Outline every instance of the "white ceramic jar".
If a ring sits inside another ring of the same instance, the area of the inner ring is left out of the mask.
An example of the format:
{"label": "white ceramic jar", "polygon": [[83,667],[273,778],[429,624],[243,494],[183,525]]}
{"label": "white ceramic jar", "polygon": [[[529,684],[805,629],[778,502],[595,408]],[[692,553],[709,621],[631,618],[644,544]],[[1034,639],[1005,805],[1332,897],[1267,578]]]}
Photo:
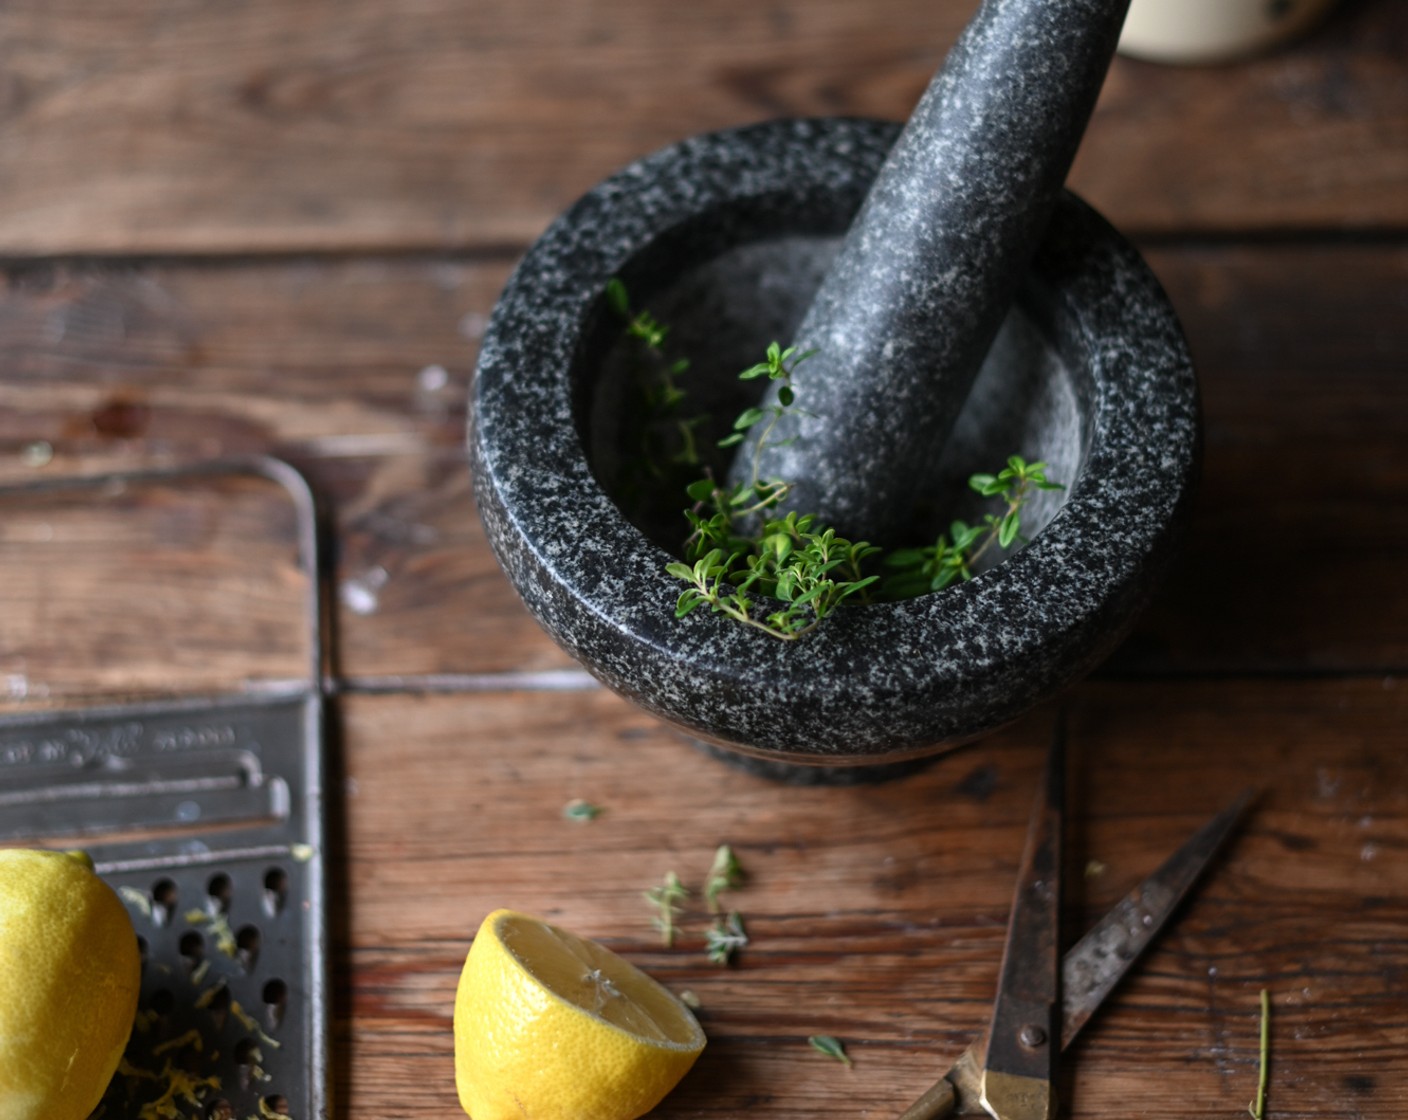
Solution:
{"label": "white ceramic jar", "polygon": [[1225,61],[1272,47],[1306,31],[1335,4],[1335,0],[1132,0],[1119,46],[1120,54],[1152,61],[1171,63],[1200,63]]}

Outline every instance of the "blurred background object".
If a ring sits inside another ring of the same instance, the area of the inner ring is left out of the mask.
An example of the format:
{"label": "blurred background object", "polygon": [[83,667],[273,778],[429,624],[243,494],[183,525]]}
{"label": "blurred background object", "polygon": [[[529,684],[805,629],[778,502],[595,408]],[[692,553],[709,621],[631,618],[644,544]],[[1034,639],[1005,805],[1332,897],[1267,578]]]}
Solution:
{"label": "blurred background object", "polygon": [[1337,0],[1132,0],[1119,48],[1121,53],[1146,60],[1171,63],[1202,63],[1226,61],[1281,44],[1309,30],[1336,4]]}

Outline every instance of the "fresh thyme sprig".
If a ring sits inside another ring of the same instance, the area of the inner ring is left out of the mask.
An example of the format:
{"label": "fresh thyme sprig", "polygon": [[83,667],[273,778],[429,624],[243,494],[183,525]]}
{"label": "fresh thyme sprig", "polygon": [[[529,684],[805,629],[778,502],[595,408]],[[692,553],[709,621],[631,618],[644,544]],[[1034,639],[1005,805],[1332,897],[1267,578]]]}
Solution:
{"label": "fresh thyme sprig", "polygon": [[[766,421],[753,439],[751,482],[754,489],[759,485],[760,462],[763,452],[770,447],[786,445],[790,440],[772,440],[776,427],[786,413],[795,406],[797,394],[793,378],[797,366],[815,354],[815,350],[799,353],[795,347],[783,348],[774,340],[767,348],[765,360],[742,371],[738,376],[745,381],[766,377],[771,381],[780,382],[776,402],[745,409],[735,420],[732,433],[717,442],[719,447],[726,448],[742,443],[751,431]],[[773,489],[780,489],[779,502],[789,487],[785,482],[775,480],[768,484]]]}
{"label": "fresh thyme sprig", "polygon": [[[719,905],[719,897],[724,891],[734,889],[742,883],[744,876],[743,868],[729,844],[723,844],[718,847],[704,882],[703,893],[707,907],[712,916],[711,925],[705,933],[705,948],[709,961],[722,965],[729,965],[735,953],[750,942],[741,916],[735,909],[723,914]],[[691,894],[675,871],[668,871],[661,885],[647,889],[643,895],[656,911],[653,923],[666,947],[673,946],[679,930],[678,919],[684,902]]]}
{"label": "fresh thyme sprig", "polygon": [[716,851],[713,862],[705,878],[703,893],[707,908],[714,916],[711,927],[706,933],[706,949],[709,961],[722,965],[729,965],[734,954],[748,944],[748,938],[740,913],[731,910],[725,917],[720,911],[719,897],[723,892],[738,887],[743,881],[743,869],[730,845],[722,844]]}
{"label": "fresh thyme sprig", "polygon": [[1063,485],[1046,479],[1047,464],[1043,462],[1028,463],[1020,456],[1012,454],[999,474],[976,474],[970,477],[968,486],[985,497],[1001,497],[1007,504],[1002,514],[987,514],[979,525],[971,525],[956,519],[945,534],[941,534],[932,546],[891,551],[883,559],[884,566],[892,570],[882,587],[886,599],[903,599],[942,589],[959,580],[969,580],[978,561],[995,546],[1005,550],[1021,538],[1021,512],[1035,491],[1064,489]]}
{"label": "fresh thyme sprig", "polygon": [[[782,349],[775,340],[767,348],[765,360],[740,372],[739,380],[753,380],[763,377],[780,383],[776,403],[746,408],[734,421],[732,432],[717,442],[720,448],[733,447],[752,437],[750,478],[729,489],[706,477],[691,484],[685,490],[697,505],[685,514],[695,530],[685,543],[686,555],[696,559],[715,545],[751,543],[749,535],[738,536],[748,523],[777,508],[791,490],[789,482],[761,477],[761,455],[770,447],[786,445],[790,440],[773,440],[773,434],[782,417],[796,404],[797,394],[793,379],[797,367],[814,352],[797,353],[796,348]],[[700,510],[712,508],[712,516],[705,520]]]}
{"label": "fresh thyme sprig", "polygon": [[725,916],[716,917],[714,923],[706,933],[706,950],[708,958],[711,962],[721,965],[729,964],[734,954],[748,944],[749,940],[740,915],[737,911],[731,911]]}
{"label": "fresh thyme sprig", "polygon": [[655,928],[660,932],[663,944],[668,947],[673,946],[677,933],[676,921],[684,901],[690,894],[674,871],[668,871],[661,885],[647,889],[643,895],[656,909],[656,915],[653,921]]}
{"label": "fresh thyme sprig", "polygon": [[707,907],[711,913],[719,913],[718,897],[724,891],[738,887],[743,882],[743,869],[730,845],[724,844],[718,847],[704,884],[703,893]]}
{"label": "fresh thyme sprig", "polygon": [[689,358],[674,355],[666,349],[670,328],[646,309],[633,307],[625,285],[615,277],[606,285],[606,303],[624,325],[624,335],[634,343],[629,352],[627,369],[638,394],[640,408],[632,412],[632,423],[626,426],[624,438],[635,443],[634,453],[622,456],[615,481],[619,493],[631,504],[652,509],[652,499],[681,486],[697,475],[701,461],[698,433],[709,417],[688,414],[685,408],[688,397],[685,385],[690,367]]}
{"label": "fresh thyme sprig", "polygon": [[[625,285],[618,279],[613,278],[607,285],[606,293],[608,302],[612,308],[626,323],[626,335],[639,341],[643,349],[657,359],[658,364],[653,378],[645,384],[647,405],[655,413],[672,413],[685,399],[686,395],[677,379],[688,371],[690,364],[687,358],[670,360],[665,353],[665,341],[670,328],[661,323],[647,309],[632,309]],[[689,440],[689,447],[693,449],[693,441]]]}
{"label": "fresh thyme sprig", "polygon": [[[798,408],[797,368],[813,354],[773,341],[761,361],[739,373],[740,380],[766,379],[780,383],[772,401],[745,409],[717,445],[723,449],[751,443],[746,452],[751,468],[748,479],[729,486],[708,474],[683,487],[693,505],[684,511],[691,530],[684,544],[684,560],[667,563],[666,571],[686,584],[675,603],[675,618],[683,618],[702,607],[782,640],[795,641],[812,632],[844,601],[899,600],[939,590],[972,577],[979,561],[994,549],[1007,549],[1022,539],[1022,511],[1035,492],[1065,488],[1046,477],[1047,464],[1012,455],[999,473],[971,475],[969,486],[985,497],[1002,499],[1005,508],[972,525],[957,519],[930,545],[891,551],[879,561],[885,578],[873,570],[881,550],[867,542],[846,540],[811,514],[779,513],[792,488],[789,481],[761,476],[763,452],[790,442],[776,437],[777,426],[786,414],[809,415]],[[688,369],[688,360],[668,361],[663,352],[669,328],[645,311],[633,310],[624,285],[615,278],[607,286],[607,301],[626,322],[626,330],[655,360],[656,380],[646,386],[645,403],[653,427],[666,417],[675,428],[680,449],[666,458],[675,467],[700,464],[694,427],[705,418],[683,419],[676,414],[685,395],[676,378]],[[780,602],[780,609],[768,610],[761,600]],[[650,466],[658,480],[664,477],[658,463]]]}
{"label": "fresh thyme sprig", "polygon": [[[818,525],[815,517],[792,512],[780,517],[774,515],[792,487],[785,481],[760,476],[763,451],[788,442],[774,438],[775,427],[787,412],[796,408],[798,393],[794,378],[797,367],[811,355],[772,342],[763,360],[738,375],[744,381],[765,377],[780,383],[774,403],[746,408],[734,422],[733,431],[718,442],[720,447],[736,446],[751,438],[751,477],[729,488],[706,476],[685,488],[695,505],[684,513],[693,530],[685,542],[686,563],[672,562],[666,570],[688,585],[675,604],[678,619],[703,606],[783,640],[795,640],[814,630],[841,602],[864,591],[880,577],[863,573],[863,562],[879,551],[868,543],[845,540],[829,527]],[[781,601],[783,608],[759,616],[755,596]]]}
{"label": "fresh thyme sprig", "polygon": [[[841,602],[876,582],[878,575],[862,576],[859,565],[877,550],[863,542],[854,543],[838,537],[831,528],[813,532],[814,519],[789,513],[784,520],[767,522],[757,552],[730,552],[716,546],[690,564],[671,562],[665,570],[689,585],[676,600],[676,618],[683,618],[701,605],[783,640],[797,640],[814,630]],[[750,592],[782,601],[782,608],[758,618]]]}
{"label": "fresh thyme sprig", "polygon": [[[775,444],[771,436],[780,417],[796,402],[795,368],[807,355],[771,344],[765,361],[744,371],[740,378],[768,377],[783,381],[776,404],[744,410],[720,446],[736,446],[761,424],[752,445],[752,478],[729,489],[706,477],[685,490],[696,505],[684,513],[693,530],[685,542],[686,562],[671,562],[666,570],[687,585],[676,601],[676,618],[682,618],[702,606],[783,640],[795,640],[813,631],[839,604],[856,595],[866,602],[879,575],[866,573],[866,562],[882,551],[869,543],[847,541],[809,515],[768,516],[791,491],[788,482],[759,477],[761,451]],[[893,551],[881,560],[888,573],[879,591],[885,600],[903,599],[942,589],[959,580],[971,580],[976,563],[993,548],[1008,549],[1021,538],[1022,511],[1035,491],[1064,489],[1046,476],[1047,464],[1012,455],[997,474],[973,474],[968,485],[985,497],[1002,498],[1006,508],[974,525],[958,520],[933,545]],[[783,609],[759,616],[754,595],[782,601]],[[761,529],[750,534],[748,526],[761,516]]]}

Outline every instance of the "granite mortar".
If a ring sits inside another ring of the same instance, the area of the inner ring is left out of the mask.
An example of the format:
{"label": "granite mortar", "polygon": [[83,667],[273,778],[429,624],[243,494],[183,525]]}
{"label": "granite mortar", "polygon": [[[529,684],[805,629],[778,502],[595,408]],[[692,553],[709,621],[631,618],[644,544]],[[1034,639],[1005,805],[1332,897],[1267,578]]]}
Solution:
{"label": "granite mortar", "polygon": [[621,277],[635,300],[673,324],[672,342],[694,353],[690,385],[726,419],[740,389],[734,378],[773,337],[787,342],[899,130],[893,124],[853,119],[782,120],[692,138],[633,164],[594,188],[556,221],[530,251],[508,282],[483,339],[474,390],[470,444],[476,498],[494,553],[526,605],[551,636],[606,685],[692,737],[775,764],[892,765],[986,734],[1053,696],[1101,662],[1133,623],[1166,568],[1189,513],[1199,458],[1199,397],[1188,351],[1171,305],[1133,248],[1087,205],[1065,193],[949,443],[935,450],[941,481],[917,496],[911,522],[918,535],[965,511],[963,479],[1016,453],[1047,460],[1067,489],[1037,509],[1031,543],[968,582],[910,601],[843,608],[807,638],[789,644],[703,611],[674,619],[681,584],[663,571],[678,545],[667,524],[627,516],[609,486],[618,461],[620,321],[604,298],[608,280]]}

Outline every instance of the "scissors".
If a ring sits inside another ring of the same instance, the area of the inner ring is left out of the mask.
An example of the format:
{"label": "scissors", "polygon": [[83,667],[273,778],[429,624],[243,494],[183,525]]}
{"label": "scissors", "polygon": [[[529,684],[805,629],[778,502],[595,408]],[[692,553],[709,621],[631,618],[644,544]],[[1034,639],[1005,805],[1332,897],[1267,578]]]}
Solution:
{"label": "scissors", "polygon": [[987,1114],[997,1120],[1051,1120],[1058,1110],[1053,1081],[1057,1058],[1153,939],[1231,834],[1254,793],[1244,790],[1229,806],[1206,823],[1153,874],[1111,909],[1063,958],[1059,953],[1061,841],[1065,786],[1064,727],[1058,723],[1033,811],[1017,882],[990,1025],[939,1080],[902,1115],[901,1120],[940,1120],[944,1117]]}

